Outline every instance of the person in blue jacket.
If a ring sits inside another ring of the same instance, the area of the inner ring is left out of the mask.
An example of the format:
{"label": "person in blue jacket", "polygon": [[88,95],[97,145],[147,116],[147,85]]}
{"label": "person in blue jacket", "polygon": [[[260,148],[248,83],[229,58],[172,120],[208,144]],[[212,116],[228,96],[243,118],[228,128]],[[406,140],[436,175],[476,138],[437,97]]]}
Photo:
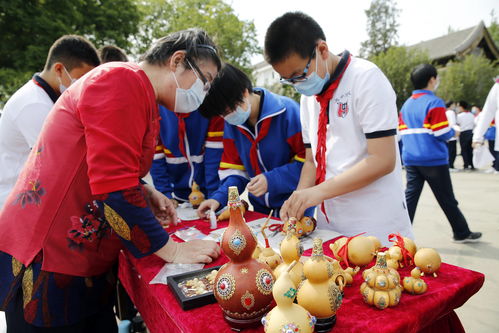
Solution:
{"label": "person in blue jacket", "polygon": [[221,117],[214,117],[209,120],[201,115],[197,110],[190,113],[175,113],[160,105],[160,135],[161,141],[156,148],[154,160],[150,171],[155,188],[172,200],[175,206],[187,201],[194,181],[198,184],[203,194],[207,197],[217,190],[219,185],[218,169],[223,149],[222,139],[224,122]]}
{"label": "person in blue jacket", "polygon": [[[229,186],[237,186],[241,194],[247,187],[249,199],[255,211],[267,214],[273,209],[275,217],[279,215],[279,210],[283,203],[297,187],[305,156],[305,149],[302,137],[298,103],[287,97],[280,96],[262,88],[254,88],[246,74],[229,64],[225,64],[219,75],[214,81],[204,102],[198,109],[206,117],[222,116],[225,121],[223,143],[224,149],[219,169],[220,187],[205,200],[198,208],[198,215],[204,217],[209,209],[214,211],[226,205]],[[305,215],[313,217],[314,207],[306,211]]]}

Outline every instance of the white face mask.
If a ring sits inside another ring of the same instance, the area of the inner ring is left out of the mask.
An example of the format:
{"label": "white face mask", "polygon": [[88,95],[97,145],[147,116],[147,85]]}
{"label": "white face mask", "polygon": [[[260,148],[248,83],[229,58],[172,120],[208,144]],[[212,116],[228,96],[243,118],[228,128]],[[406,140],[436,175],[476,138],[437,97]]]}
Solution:
{"label": "white face mask", "polygon": [[197,75],[195,70],[191,68],[193,71],[197,78],[193,85],[188,89],[184,89],[180,88],[179,84],[175,75],[172,71],[177,87],[176,92],[174,112],[179,113],[189,113],[195,111],[202,103],[205,97],[207,92],[205,86],[201,80]]}
{"label": "white face mask", "polygon": [[71,76],[65,67],[63,65],[64,70],[70,79],[71,81],[70,85],[67,88],[63,83],[62,85],[62,81],[60,77],[58,77],[59,85],[59,89],[61,94],[70,86],[77,80],[71,77]]}
{"label": "white face mask", "polygon": [[231,112],[231,113],[224,117],[224,120],[230,124],[235,126],[244,124],[247,120],[249,117],[251,113],[251,105],[248,99],[246,102],[247,107],[246,110],[241,108],[242,107],[238,105],[235,111]]}

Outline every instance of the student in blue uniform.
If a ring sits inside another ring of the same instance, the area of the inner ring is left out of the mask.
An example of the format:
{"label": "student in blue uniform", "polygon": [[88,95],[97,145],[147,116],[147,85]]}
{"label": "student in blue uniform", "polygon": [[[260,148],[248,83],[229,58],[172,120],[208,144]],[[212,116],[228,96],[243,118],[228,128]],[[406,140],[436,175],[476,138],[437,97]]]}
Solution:
{"label": "student in blue uniform", "polygon": [[173,201],[175,205],[187,201],[194,181],[199,185],[201,191],[207,197],[217,190],[219,185],[218,169],[223,149],[222,139],[224,122],[221,117],[214,117],[209,120],[202,116],[197,110],[190,113],[175,113],[160,105],[160,133],[161,141],[156,148],[156,152],[150,172],[156,189],[164,194]]}
{"label": "student in blue uniform", "polygon": [[[249,193],[249,199],[255,211],[267,214],[272,210],[277,217],[283,203],[297,186],[305,156],[305,149],[302,138],[298,103],[289,98],[277,95],[262,88],[253,88],[250,80],[243,72],[231,65],[225,64],[212,86],[204,102],[198,110],[207,117],[222,116],[225,121],[223,143],[224,149],[219,170],[221,185],[198,209],[198,214],[204,217],[209,209],[216,210],[226,205],[228,186],[237,186],[241,194],[246,187]],[[314,208],[310,208],[305,215],[312,217]]]}

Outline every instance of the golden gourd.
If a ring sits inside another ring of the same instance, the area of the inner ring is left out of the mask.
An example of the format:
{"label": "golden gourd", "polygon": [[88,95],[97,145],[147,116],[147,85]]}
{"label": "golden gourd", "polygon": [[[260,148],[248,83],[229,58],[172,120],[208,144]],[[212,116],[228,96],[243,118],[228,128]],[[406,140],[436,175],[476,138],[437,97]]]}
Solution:
{"label": "golden gourd", "polygon": [[188,198],[190,203],[195,209],[199,207],[199,205],[203,202],[205,197],[203,193],[200,190],[199,185],[195,182],[193,182],[192,186],[192,190]]}
{"label": "golden gourd", "polygon": [[278,278],[283,272],[288,270],[289,266],[295,261],[297,262],[289,272],[289,275],[294,284],[296,289],[297,289],[304,277],[303,272],[303,264],[299,261],[301,256],[303,252],[303,248],[300,241],[296,235],[293,231],[295,229],[289,228],[285,238],[282,241],[280,245],[280,251],[283,262],[277,266],[274,270],[274,275]]}
{"label": "golden gourd", "polygon": [[421,278],[421,270],[417,267],[411,271],[411,276],[409,277],[405,277],[403,280],[403,286],[405,291],[412,294],[421,294],[427,291],[427,285],[425,281]]}
{"label": "golden gourd", "polygon": [[[347,262],[356,266],[365,266],[371,262],[375,255],[375,245],[373,241],[369,238],[365,236],[359,235],[358,236],[346,238],[341,238],[337,240],[337,241],[330,245],[330,249],[331,249],[336,259],[340,261]],[[345,258],[345,253],[347,253],[347,258]]]}
{"label": "golden gourd", "polygon": [[379,309],[384,309],[390,306],[395,306],[399,303],[403,286],[400,285],[400,277],[397,271],[387,266],[386,259],[386,254],[380,251],[377,255],[376,265],[371,268],[364,271],[363,274],[364,281],[360,287],[360,291],[363,297],[364,302],[370,305],[374,305]]}
{"label": "golden gourd", "polygon": [[416,253],[414,257],[414,261],[416,266],[420,268],[423,273],[431,274],[435,277],[437,276],[436,272],[440,268],[441,264],[441,257],[435,249],[431,248],[420,248]]}

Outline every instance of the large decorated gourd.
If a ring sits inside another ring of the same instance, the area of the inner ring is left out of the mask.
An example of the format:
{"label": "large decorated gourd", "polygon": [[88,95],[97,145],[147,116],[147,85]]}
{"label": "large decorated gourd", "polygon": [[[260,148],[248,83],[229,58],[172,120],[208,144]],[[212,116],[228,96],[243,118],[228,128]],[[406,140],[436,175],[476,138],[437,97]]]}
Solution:
{"label": "large decorated gourd", "polygon": [[423,273],[431,274],[435,277],[437,277],[436,270],[437,272],[441,265],[441,257],[435,249],[431,248],[420,248],[416,253],[414,257],[414,261],[416,266],[420,268]]}
{"label": "large decorated gourd", "polygon": [[193,182],[191,190],[192,190],[188,198],[190,203],[193,207],[194,208],[198,208],[200,204],[204,201],[205,196],[204,195],[200,190],[199,185],[195,182]]}
{"label": "large decorated gourd", "polygon": [[228,204],[231,215],[228,227],[222,237],[221,248],[230,261],[221,267],[215,279],[214,288],[214,295],[224,314],[224,318],[232,328],[237,329],[258,325],[263,314],[269,311],[272,303],[272,289],[274,282],[274,277],[269,266],[252,258],[257,242],[256,238],[247,225],[242,215],[240,208],[241,203],[236,186],[229,187]]}
{"label": "large decorated gourd", "polygon": [[375,244],[370,238],[360,235],[350,237],[344,237],[339,239],[330,246],[335,258],[341,262],[344,262],[347,268],[351,264],[355,266],[364,266],[371,263],[375,255]]}
{"label": "large decorated gourd", "polygon": [[[299,287],[297,296],[298,304],[302,306],[314,316],[318,319],[318,326],[323,324],[331,327],[335,324],[336,313],[341,304],[342,300],[341,292],[334,281],[330,280],[333,274],[331,264],[325,257],[323,253],[322,240],[316,237],[313,242],[313,249],[312,256],[304,263],[304,274],[306,278]],[[316,325],[316,329],[319,330]]]}
{"label": "large decorated gourd", "polygon": [[280,251],[283,261],[280,265],[276,267],[274,271],[274,275],[278,278],[285,271],[287,271],[293,261],[297,262],[289,272],[289,275],[295,286],[296,289],[304,278],[303,271],[303,264],[299,261],[301,256],[303,253],[303,248],[300,241],[294,232],[294,228],[289,228],[285,238],[282,241],[280,245]]}
{"label": "large decorated gourd", "polygon": [[364,281],[360,287],[360,291],[364,301],[368,304],[376,306],[379,309],[384,309],[390,306],[395,306],[399,303],[403,286],[400,285],[400,277],[397,271],[387,266],[386,261],[386,256],[384,252],[379,252],[377,255],[377,260],[375,266],[364,271],[363,275]]}
{"label": "large decorated gourd", "polygon": [[421,278],[421,270],[417,267],[415,267],[411,272],[411,276],[409,277],[405,277],[403,280],[403,286],[405,291],[412,294],[421,294],[427,291],[427,285],[425,281]]}
{"label": "large decorated gourd", "polygon": [[265,333],[297,332],[304,333],[313,333],[314,327],[316,320],[311,314],[300,305],[293,303],[297,292],[295,285],[289,274],[289,270],[292,270],[297,262],[295,261],[287,267],[276,280],[272,292],[277,305],[267,315],[262,318]]}

